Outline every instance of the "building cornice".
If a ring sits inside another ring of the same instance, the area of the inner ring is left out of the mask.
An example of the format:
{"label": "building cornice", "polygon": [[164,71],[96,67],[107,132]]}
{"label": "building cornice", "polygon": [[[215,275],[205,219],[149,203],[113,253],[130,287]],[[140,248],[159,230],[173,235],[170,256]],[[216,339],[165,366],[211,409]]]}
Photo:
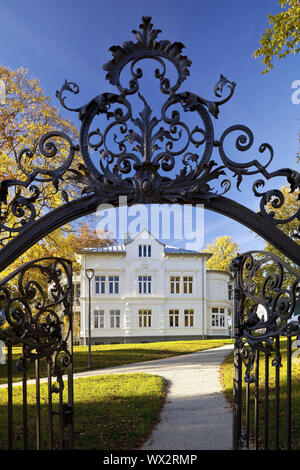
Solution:
{"label": "building cornice", "polygon": [[178,252],[168,253],[165,252],[164,255],[165,258],[172,257],[179,257],[183,258],[187,257],[189,258],[193,257],[198,258],[206,258],[207,260],[211,258],[212,254],[210,253],[195,252],[187,253]]}
{"label": "building cornice", "polygon": [[208,273],[216,273],[228,275],[230,277],[232,277],[231,273],[227,271],[220,270],[216,270],[208,269],[205,271]]}

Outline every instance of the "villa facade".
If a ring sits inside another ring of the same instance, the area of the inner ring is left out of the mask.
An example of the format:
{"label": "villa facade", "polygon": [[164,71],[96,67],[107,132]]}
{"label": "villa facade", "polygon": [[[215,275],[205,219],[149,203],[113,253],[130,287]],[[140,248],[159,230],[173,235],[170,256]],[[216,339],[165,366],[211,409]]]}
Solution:
{"label": "villa facade", "polygon": [[[139,234],[135,239],[123,244],[100,248],[87,248],[78,253],[82,267],[80,275],[75,276],[74,282],[75,298],[74,305],[75,317],[80,315],[80,332],[77,343],[88,344],[89,288],[89,281],[91,289],[91,344],[102,344],[146,342],[219,337],[229,337],[228,318],[232,306],[230,298],[230,274],[220,271],[206,270],[206,263],[212,254],[171,247],[163,244],[146,231]],[[94,276],[90,282],[86,275],[86,269],[94,269]]]}

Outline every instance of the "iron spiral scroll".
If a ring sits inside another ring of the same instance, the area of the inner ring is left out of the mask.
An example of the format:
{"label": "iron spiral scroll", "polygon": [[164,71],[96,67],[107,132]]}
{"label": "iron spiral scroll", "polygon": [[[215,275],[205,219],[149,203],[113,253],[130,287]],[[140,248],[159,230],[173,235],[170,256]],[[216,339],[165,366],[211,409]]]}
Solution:
{"label": "iron spiral scroll", "polygon": [[[283,192],[279,189],[265,189],[267,181],[277,177],[283,177],[292,192],[299,193],[300,177],[299,172],[286,168],[269,171],[275,152],[269,143],[261,143],[257,152],[264,157],[265,163],[254,157],[247,161],[237,162],[228,154],[227,145],[233,138],[235,149],[241,153],[253,152],[254,138],[252,131],[246,125],[233,125],[226,129],[218,139],[215,135],[213,120],[219,117],[221,107],[233,97],[236,85],[222,74],[214,88],[215,99],[209,100],[189,91],[180,90],[190,74],[191,60],[182,53],[184,46],[181,42],[158,40],[160,30],[153,28],[150,17],[143,17],[139,29],[133,31],[136,41],[128,41],[110,48],[112,58],[103,66],[109,86],[117,88],[115,94],[109,91],[100,94],[83,106],[72,107],[66,103],[67,93],[78,95],[80,90],[76,82],[66,81],[57,93],[57,97],[64,108],[77,113],[81,124],[78,144],[73,143],[70,137],[60,130],[55,130],[43,136],[36,150],[26,149],[20,151],[17,160],[21,177],[14,179],[5,179],[0,182],[0,229],[5,242],[30,226],[46,213],[37,210],[37,204],[45,186],[53,186],[61,196],[62,206],[87,195],[96,195],[100,203],[115,203],[120,195],[127,196],[128,203],[201,203],[205,205],[229,192],[234,179],[239,190],[245,177],[259,175],[259,179],[253,182],[253,195],[260,199],[260,215],[277,227],[294,220],[300,220],[300,206],[287,218],[279,216],[277,210],[287,204]],[[159,112],[154,113],[147,98],[142,94],[140,85],[144,75],[142,65],[144,59],[158,65],[154,70],[153,85],[157,83],[162,99],[162,104]],[[44,163],[35,165],[36,158],[43,159]],[[169,66],[174,69],[169,77]],[[214,156],[217,151],[219,164]],[[71,186],[76,188],[75,192],[70,190]]]}

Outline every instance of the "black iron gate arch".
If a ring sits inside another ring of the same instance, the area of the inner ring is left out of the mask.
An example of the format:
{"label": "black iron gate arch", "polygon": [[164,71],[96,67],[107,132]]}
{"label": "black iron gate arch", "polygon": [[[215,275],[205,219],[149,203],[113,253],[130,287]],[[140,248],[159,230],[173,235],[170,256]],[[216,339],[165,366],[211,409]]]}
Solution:
{"label": "black iron gate arch", "polygon": [[[246,125],[234,125],[224,130],[220,137],[215,136],[213,120],[218,118],[221,107],[233,97],[236,84],[222,75],[214,88],[215,100],[209,100],[188,91],[181,91],[182,84],[190,73],[191,61],[182,52],[184,47],[183,43],[157,39],[161,31],[153,28],[150,17],[143,17],[139,29],[132,31],[137,39],[109,48],[113,58],[103,66],[110,88],[115,86],[115,92],[103,92],[86,104],[76,107],[66,104],[67,94],[79,95],[79,86],[74,82],[65,82],[55,95],[66,110],[77,113],[81,124],[78,144],[56,129],[42,137],[36,150],[24,149],[18,154],[17,160],[22,177],[15,179],[3,179],[0,183],[0,232],[9,240],[0,251],[0,269],[4,270],[19,256],[49,233],[68,222],[95,211],[100,204],[107,203],[117,206],[120,196],[126,196],[128,205],[158,203],[203,204],[205,208],[227,216],[246,226],[269,242],[296,265],[300,265],[300,251],[296,240],[300,233],[295,233],[295,239],[286,235],[279,227],[295,220],[300,221],[300,204],[286,217],[280,217],[278,210],[287,204],[283,191],[278,188],[266,189],[267,183],[277,178],[283,180],[293,193],[298,193],[300,186],[300,173],[288,168],[269,171],[275,155],[269,143],[262,143],[257,150],[264,162],[255,157],[246,162],[237,162],[227,153],[228,142],[234,141],[235,152],[254,151],[254,137],[252,132]],[[141,60],[152,60],[156,65],[153,80],[158,85],[163,101],[158,113],[154,113],[140,87],[143,76]],[[260,202],[257,213],[229,196],[233,181],[239,190],[244,179],[251,180],[253,195]],[[39,216],[35,207],[44,188],[51,184],[61,196],[61,206]],[[67,189],[72,185],[81,192],[74,197]],[[82,162],[75,164],[75,157],[79,154]],[[243,318],[238,311],[236,320]],[[240,329],[236,333],[240,342]],[[169,77],[169,65],[173,68]]]}

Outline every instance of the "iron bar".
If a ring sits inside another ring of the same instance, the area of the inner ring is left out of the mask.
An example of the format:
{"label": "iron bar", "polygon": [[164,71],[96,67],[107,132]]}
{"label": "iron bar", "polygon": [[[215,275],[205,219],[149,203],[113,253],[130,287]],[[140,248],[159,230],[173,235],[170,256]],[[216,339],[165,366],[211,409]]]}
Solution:
{"label": "iron bar", "polygon": [[[68,367],[68,406],[71,413],[68,426],[69,435],[68,436],[68,449],[73,451],[74,447],[74,398],[73,375],[73,303],[72,301],[69,307],[70,309],[69,314],[71,319],[70,324],[70,333],[68,339],[68,350],[70,354],[70,361]],[[72,266],[70,266],[70,276],[72,276]]]}
{"label": "iron bar", "polygon": [[59,420],[60,440],[60,446],[63,451],[65,447],[64,432],[64,418],[63,399],[63,391],[60,387],[59,396]]}
{"label": "iron bar", "polygon": [[41,418],[40,397],[40,364],[39,359],[35,359],[35,369],[36,391],[36,450],[40,450],[41,448]]}
{"label": "iron bar", "polygon": [[49,436],[49,449],[52,450],[53,448],[53,414],[52,393],[52,376],[51,363],[51,359],[47,359],[47,365],[48,385],[48,416]]}
{"label": "iron bar", "polygon": [[245,416],[245,422],[246,440],[246,447],[249,449],[250,428],[250,384],[248,381],[246,384],[245,407],[246,405]]}
{"label": "iron bar", "polygon": [[291,450],[291,403],[292,383],[292,366],[291,362],[292,358],[291,343],[291,338],[292,337],[288,336],[287,341],[287,419],[286,423],[287,427],[287,450]]}
{"label": "iron bar", "polygon": [[280,421],[280,338],[276,336],[275,343],[275,352],[276,356],[275,369],[275,449],[278,450],[280,449],[280,439],[279,435]]}
{"label": "iron bar", "polygon": [[264,412],[264,450],[268,450],[269,427],[269,353],[267,350],[265,353],[265,383]]}
{"label": "iron bar", "polygon": [[8,389],[7,387],[8,393],[8,444],[9,450],[13,450],[13,389],[12,384],[13,380],[12,371],[12,345],[10,341],[8,341],[7,344],[7,363],[8,385]]}
{"label": "iron bar", "polygon": [[94,269],[88,267],[85,271],[86,276],[88,280],[88,368],[91,369],[91,282],[94,276]]}
{"label": "iron bar", "polygon": [[259,446],[259,366],[260,354],[259,350],[257,350],[255,360],[256,364],[255,383],[255,390],[254,397],[255,395],[254,404],[254,420],[255,440],[255,449],[258,450]]}
{"label": "iron bar", "polygon": [[234,401],[233,414],[233,449],[236,450],[240,449],[241,445],[241,441],[240,440],[241,436],[242,408],[242,361],[240,355],[239,349],[235,346],[234,355],[234,378],[233,397]]}
{"label": "iron bar", "polygon": [[23,402],[23,432],[24,438],[23,436],[24,444],[24,450],[28,450],[28,416],[27,395],[27,368],[26,351],[26,347],[23,343],[22,365],[22,380]]}

